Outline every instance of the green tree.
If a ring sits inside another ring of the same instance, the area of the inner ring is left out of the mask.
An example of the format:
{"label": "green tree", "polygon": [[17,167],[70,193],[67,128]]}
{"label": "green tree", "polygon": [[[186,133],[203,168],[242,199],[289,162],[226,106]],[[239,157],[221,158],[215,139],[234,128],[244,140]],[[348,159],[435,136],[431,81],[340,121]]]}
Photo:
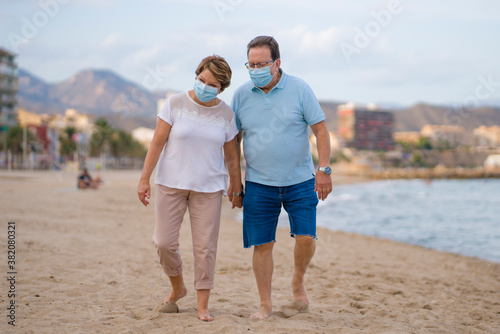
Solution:
{"label": "green tree", "polygon": [[[17,125],[9,128],[7,132],[7,149],[11,150],[13,154],[17,154],[23,152],[24,130],[21,126]],[[37,139],[32,132],[28,130],[27,133],[27,141],[28,143]]]}
{"label": "green tree", "polygon": [[90,139],[90,156],[97,156],[104,152],[107,148],[111,147],[112,137],[115,132],[115,130],[109,122],[104,118],[100,118],[95,121],[94,127],[94,131]]}
{"label": "green tree", "polygon": [[138,141],[133,138],[131,134],[123,130],[117,130],[104,118],[100,118],[95,122],[94,131],[90,140],[90,152],[91,156],[97,156],[104,152],[108,149],[109,154],[116,157],[122,157],[126,156],[133,157],[144,157],[147,151]]}
{"label": "green tree", "polygon": [[118,130],[113,134],[112,138],[111,151],[114,156],[120,157],[124,156],[139,157],[144,157],[146,154],[146,150],[138,141],[133,138],[131,134],[122,130]]}
{"label": "green tree", "polygon": [[423,156],[418,153],[414,153],[412,159],[412,165],[417,166],[423,166],[424,162]]}
{"label": "green tree", "polygon": [[76,144],[73,140],[73,135],[76,134],[76,129],[73,127],[68,126],[64,131],[59,137],[60,145],[60,155],[68,157],[72,157],[77,148]]}
{"label": "green tree", "polygon": [[433,148],[432,144],[429,138],[424,137],[420,137],[418,142],[416,145],[416,149],[432,150]]}
{"label": "green tree", "polygon": [[406,153],[410,153],[415,149],[415,145],[413,143],[409,142],[398,141],[397,144],[399,144],[401,148],[402,152]]}

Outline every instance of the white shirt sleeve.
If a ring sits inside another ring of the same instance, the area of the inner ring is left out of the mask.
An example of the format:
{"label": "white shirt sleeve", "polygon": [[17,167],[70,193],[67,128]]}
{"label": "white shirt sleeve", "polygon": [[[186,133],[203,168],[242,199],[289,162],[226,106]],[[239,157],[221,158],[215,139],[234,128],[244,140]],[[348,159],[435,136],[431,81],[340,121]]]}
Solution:
{"label": "white shirt sleeve", "polygon": [[226,133],[226,142],[228,142],[232,140],[239,132],[237,127],[236,124],[236,116],[233,112],[233,116],[229,125],[228,131]]}
{"label": "white shirt sleeve", "polygon": [[173,126],[173,120],[172,113],[171,102],[170,97],[164,104],[159,113],[158,112],[158,117],[160,118],[172,126]]}

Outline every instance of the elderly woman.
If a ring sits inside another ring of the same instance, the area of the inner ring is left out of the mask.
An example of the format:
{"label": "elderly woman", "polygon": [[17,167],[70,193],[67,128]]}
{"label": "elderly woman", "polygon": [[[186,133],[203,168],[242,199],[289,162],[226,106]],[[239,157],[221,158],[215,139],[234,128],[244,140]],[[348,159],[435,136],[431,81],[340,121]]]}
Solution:
{"label": "elderly woman", "polygon": [[147,153],[137,192],[140,200],[147,207],[151,191],[150,184],[150,177],[157,163],[158,167],[155,181],[156,185],[156,220],[153,238],[156,245],[161,264],[172,285],[172,291],[160,306],[158,311],[171,313],[178,312],[177,301],[187,295],[187,291],[182,274],[182,262],[179,250],[179,232],[187,207],[190,215],[194,260],[194,287],[197,291],[197,317],[204,321],[213,321],[208,309],[210,290],[214,288],[214,276],[221,210],[222,194],[226,195],[227,173],[224,163],[225,158],[231,186],[234,192],[231,197],[233,207],[241,207],[243,191],[241,181],[238,146],[236,136],[238,132],[235,122],[235,115],[230,107],[216,96],[230,85],[232,72],[224,58],[215,55],[203,59],[196,70],[196,77],[193,90],[177,94],[169,98],[160,112],[151,146]]}

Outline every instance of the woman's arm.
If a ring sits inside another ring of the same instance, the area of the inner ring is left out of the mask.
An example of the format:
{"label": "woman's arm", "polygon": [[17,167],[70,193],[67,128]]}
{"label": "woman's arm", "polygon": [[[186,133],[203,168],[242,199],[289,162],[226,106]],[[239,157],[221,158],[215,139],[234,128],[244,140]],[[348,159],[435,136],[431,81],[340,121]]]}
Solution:
{"label": "woman's arm", "polygon": [[150,202],[146,200],[150,198],[150,194],[151,190],[150,185],[150,178],[153,171],[158,161],[159,157],[168,138],[172,126],[160,118],[158,120],[151,145],[147,153],[144,164],[138,188],[137,192],[140,200],[146,207]]}
{"label": "woman's arm", "polygon": [[240,156],[239,143],[236,135],[232,140],[224,144],[224,154],[226,162],[227,169],[229,174],[230,181],[230,185],[228,191],[230,191],[229,198],[233,204],[233,208],[235,207],[242,208],[242,197],[232,196],[232,192],[238,193],[242,192],[241,174],[240,163]]}

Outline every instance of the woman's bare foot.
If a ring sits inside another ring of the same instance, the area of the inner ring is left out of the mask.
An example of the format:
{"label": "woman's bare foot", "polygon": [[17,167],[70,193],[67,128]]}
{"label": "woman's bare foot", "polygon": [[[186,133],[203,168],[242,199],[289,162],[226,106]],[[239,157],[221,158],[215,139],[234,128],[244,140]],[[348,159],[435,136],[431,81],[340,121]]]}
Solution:
{"label": "woman's bare foot", "polygon": [[214,319],[210,314],[208,310],[208,306],[211,289],[198,289],[197,292],[197,316],[200,320],[208,322],[213,321]]}
{"label": "woman's bare foot", "polygon": [[272,306],[270,305],[261,305],[259,311],[249,317],[252,319],[265,319],[269,317],[272,313]]}
{"label": "woman's bare foot", "polygon": [[171,302],[175,303],[180,299],[186,296],[188,291],[187,292],[187,288],[184,286],[178,291],[173,289],[170,294],[164,301],[165,302]]}
{"label": "woman's bare foot", "polygon": [[171,302],[175,303],[180,299],[186,296],[188,291],[184,283],[183,276],[181,273],[180,275],[176,276],[169,276],[169,278],[172,288],[172,290],[170,294],[164,301],[165,302]]}
{"label": "woman's bare foot", "polygon": [[214,320],[214,319],[210,314],[208,310],[209,309],[198,309],[197,312],[197,317],[201,320],[206,322],[210,322]]}

